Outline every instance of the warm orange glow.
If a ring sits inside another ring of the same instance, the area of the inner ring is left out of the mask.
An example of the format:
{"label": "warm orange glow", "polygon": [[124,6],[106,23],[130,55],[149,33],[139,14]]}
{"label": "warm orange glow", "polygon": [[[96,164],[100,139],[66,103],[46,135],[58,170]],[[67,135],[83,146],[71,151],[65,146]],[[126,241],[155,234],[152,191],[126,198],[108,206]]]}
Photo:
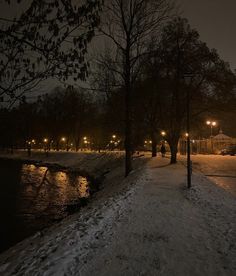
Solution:
{"label": "warm orange glow", "polygon": [[206,124],[210,126],[216,126],[217,125],[216,121],[206,121]]}
{"label": "warm orange glow", "polygon": [[46,138],[45,137],[43,141],[46,143],[48,142],[48,139]]}
{"label": "warm orange glow", "polygon": [[161,133],[162,136],[165,136],[166,134],[165,130],[164,132],[163,130]]}
{"label": "warm orange glow", "polygon": [[187,133],[185,133],[185,136],[188,137],[190,135]]}
{"label": "warm orange glow", "polygon": [[65,139],[67,138],[63,137],[62,136],[61,141],[65,142],[67,140]]}
{"label": "warm orange glow", "polygon": [[116,135],[112,135],[112,138],[115,139],[116,137]]}
{"label": "warm orange glow", "polygon": [[83,140],[87,140],[87,139],[86,135],[84,138],[83,136]]}

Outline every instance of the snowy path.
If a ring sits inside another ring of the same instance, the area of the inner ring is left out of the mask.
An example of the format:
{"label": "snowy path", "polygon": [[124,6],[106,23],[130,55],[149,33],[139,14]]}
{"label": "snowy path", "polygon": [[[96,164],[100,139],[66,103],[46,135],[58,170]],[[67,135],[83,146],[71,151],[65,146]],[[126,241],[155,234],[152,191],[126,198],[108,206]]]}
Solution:
{"label": "snowy path", "polygon": [[[192,155],[191,158],[193,162],[193,168],[199,170],[204,174],[209,177],[209,179],[219,186],[232,194],[236,197],[236,156],[209,155],[203,155],[199,154],[197,155]],[[186,158],[187,157],[180,156],[180,160],[185,160]]]}
{"label": "snowy path", "polygon": [[[180,165],[158,168],[158,161],[152,161],[147,169],[146,175],[138,191],[134,196],[126,215],[121,221],[115,230],[111,243],[105,248],[94,251],[89,258],[87,266],[81,271],[81,275],[184,275],[235,275],[236,270],[235,256],[235,222],[231,225],[236,209],[235,203],[231,212],[230,204],[234,202],[232,198],[226,198],[226,207],[223,202],[224,212],[229,212],[227,217],[217,217],[222,213],[214,203],[202,198],[198,198],[201,194],[201,190],[192,191],[190,195],[184,190],[185,172]],[[196,184],[204,185],[205,179],[195,175],[194,180]],[[230,232],[234,237],[234,241],[228,236],[221,231]],[[192,198],[193,202],[187,199],[185,195]],[[216,200],[222,195],[216,193]],[[214,186],[209,189],[214,192]],[[204,204],[204,210],[201,205]]]}
{"label": "snowy path", "polygon": [[125,190],[105,201],[99,201],[85,209],[82,216],[76,215],[68,219],[41,235],[25,241],[0,256],[0,275],[80,275],[85,276],[98,275],[159,275],[204,276],[227,275],[232,276],[236,274],[236,205],[235,198],[223,190],[217,187],[207,180],[203,175],[197,174],[193,175],[193,188],[190,192],[185,189],[185,168],[181,165],[167,166],[168,160],[158,158],[149,162],[142,171],[135,172],[123,181],[127,184],[136,183]]}

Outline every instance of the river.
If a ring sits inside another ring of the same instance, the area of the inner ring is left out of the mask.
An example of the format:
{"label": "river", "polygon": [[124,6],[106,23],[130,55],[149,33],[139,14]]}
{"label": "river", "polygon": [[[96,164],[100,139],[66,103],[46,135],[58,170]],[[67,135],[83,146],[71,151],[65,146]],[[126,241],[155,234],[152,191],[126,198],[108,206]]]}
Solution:
{"label": "river", "polygon": [[0,160],[0,222],[0,253],[18,242],[40,230],[60,220],[78,209],[84,199],[89,197],[89,184],[86,178],[74,173],[68,173],[61,171],[56,171],[43,166],[37,166],[30,164],[23,164],[19,161],[7,160]]}

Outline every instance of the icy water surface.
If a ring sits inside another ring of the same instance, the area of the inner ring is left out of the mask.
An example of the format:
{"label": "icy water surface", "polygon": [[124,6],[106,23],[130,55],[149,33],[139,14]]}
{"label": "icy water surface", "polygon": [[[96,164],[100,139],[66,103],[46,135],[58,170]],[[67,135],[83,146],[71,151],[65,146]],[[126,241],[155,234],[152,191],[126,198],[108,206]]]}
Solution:
{"label": "icy water surface", "polygon": [[89,196],[88,182],[87,179],[76,174],[61,172],[50,170],[46,167],[38,167],[34,165],[22,164],[21,162],[0,160],[0,222],[0,252],[6,249],[19,241],[48,226],[54,222],[59,220],[76,210],[77,210],[83,199]]}

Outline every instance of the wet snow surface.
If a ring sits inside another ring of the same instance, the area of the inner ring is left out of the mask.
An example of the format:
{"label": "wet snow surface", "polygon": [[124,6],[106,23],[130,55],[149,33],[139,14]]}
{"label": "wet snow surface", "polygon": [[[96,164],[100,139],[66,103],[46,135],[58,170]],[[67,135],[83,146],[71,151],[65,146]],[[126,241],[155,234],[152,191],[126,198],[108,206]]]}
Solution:
{"label": "wet snow surface", "polygon": [[169,275],[215,275],[236,275],[236,269],[236,206],[235,197],[212,183],[203,174],[193,173],[193,187],[190,191],[186,189],[186,169],[181,165],[167,166],[168,160],[158,158],[149,162],[142,170],[135,170],[128,178],[121,180],[125,188],[106,197],[99,196],[79,214],[74,215],[46,231],[40,233],[29,239],[24,241],[0,256],[0,275]]}
{"label": "wet snow surface", "polygon": [[199,169],[202,173],[209,177],[209,179],[217,185],[234,195],[236,198],[236,156],[231,156],[211,155],[194,155],[190,158],[192,158],[193,164],[193,168]]}

